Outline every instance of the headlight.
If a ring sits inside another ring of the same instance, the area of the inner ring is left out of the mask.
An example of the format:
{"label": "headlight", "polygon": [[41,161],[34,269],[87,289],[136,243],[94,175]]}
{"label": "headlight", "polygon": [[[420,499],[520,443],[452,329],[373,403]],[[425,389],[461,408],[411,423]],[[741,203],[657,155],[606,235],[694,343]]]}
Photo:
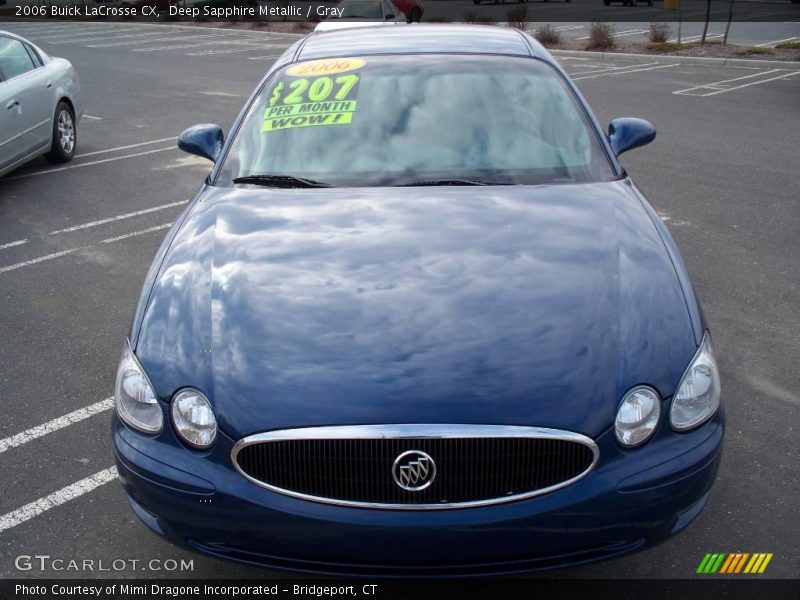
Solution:
{"label": "headlight", "polygon": [[670,412],[670,425],[675,429],[681,431],[687,430],[697,426],[709,419],[716,411],[720,403],[720,383],[719,372],[708,332],[706,332],[700,347],[692,360],[683,376],[675,394]]}
{"label": "headlight", "polygon": [[114,398],[114,403],[116,411],[121,420],[134,429],[150,434],[159,433],[163,427],[163,413],[150,383],[144,371],[127,343],[117,371]]}
{"label": "headlight", "polygon": [[210,447],[216,439],[217,431],[217,423],[211,405],[205,396],[197,390],[191,389],[183,389],[173,397],[171,409],[173,424],[179,436],[190,445],[196,448],[203,449]]}
{"label": "headlight", "polygon": [[622,399],[615,421],[615,432],[617,440],[624,446],[630,447],[642,444],[653,434],[659,421],[661,401],[659,395],[651,388],[644,386],[637,386],[628,391]]}

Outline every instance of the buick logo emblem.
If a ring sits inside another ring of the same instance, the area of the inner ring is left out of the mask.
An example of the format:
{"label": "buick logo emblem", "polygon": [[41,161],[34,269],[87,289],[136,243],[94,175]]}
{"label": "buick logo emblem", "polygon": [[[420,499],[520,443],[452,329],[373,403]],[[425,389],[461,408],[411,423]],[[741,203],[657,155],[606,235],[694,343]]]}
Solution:
{"label": "buick logo emblem", "polygon": [[404,452],[398,456],[394,462],[392,469],[392,475],[395,482],[400,488],[409,491],[419,491],[424,489],[431,485],[436,475],[436,466],[434,461],[429,455],[421,451],[414,450]]}

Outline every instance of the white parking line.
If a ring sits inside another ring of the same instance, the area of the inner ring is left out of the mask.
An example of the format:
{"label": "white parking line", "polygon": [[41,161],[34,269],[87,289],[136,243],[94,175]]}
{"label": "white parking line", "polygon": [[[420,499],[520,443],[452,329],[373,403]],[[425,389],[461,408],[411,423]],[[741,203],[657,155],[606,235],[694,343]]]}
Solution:
{"label": "white parking line", "polygon": [[[99,35],[107,35],[113,33],[125,33],[135,31],[142,31],[134,28],[117,29],[115,28],[107,28],[92,31],[82,30],[77,32],[73,31],[69,33],[62,33],[54,35],[50,35],[44,38],[44,42],[55,43],[69,43],[66,41],[61,41],[67,38],[84,38],[95,37]],[[56,42],[52,42],[51,40],[57,40]]]}
{"label": "white parking line", "polygon": [[21,268],[57,258],[88,248],[88,247],[75,248],[62,251],[38,257],[33,259],[10,265],[4,267],[0,267],[0,274],[20,269]]}
{"label": "white parking line", "polygon": [[116,467],[112,466],[77,482],[72,484],[0,517],[0,532],[8,530],[45,512],[94,490],[117,478],[117,472]]}
{"label": "white parking line", "polygon": [[58,172],[86,167],[109,162],[142,156],[177,149],[177,147],[170,146],[166,148],[162,148],[105,159],[79,164],[28,173],[4,178],[5,181],[13,180]]}
{"label": "white parking line", "polygon": [[203,91],[199,94],[210,96],[228,97],[233,98],[240,98],[243,97],[239,94],[225,92],[217,91]]}
{"label": "white parking line", "polygon": [[270,59],[275,59],[280,57],[282,55],[278,54],[277,54],[272,55],[256,56],[251,57],[247,57],[248,60]]}
{"label": "white parking line", "polygon": [[31,441],[79,422],[110,409],[113,405],[113,396],[105,399],[52,420],[40,425],[30,428],[18,434],[4,439],[0,439],[0,454],[10,449],[18,447]]}
{"label": "white parking line", "polygon": [[[88,245],[80,247],[64,250],[59,252],[53,253],[10,265],[0,267],[0,274],[17,270],[22,268],[58,258],[80,251],[90,249],[95,245]],[[168,223],[146,229],[102,240],[98,243],[108,244],[133,237],[146,234],[168,228],[173,223]]]}
{"label": "white parking line", "polygon": [[[227,54],[245,52],[263,51],[263,49],[269,49],[273,46],[267,46],[251,45],[253,46],[238,48],[215,49],[186,53],[187,56],[201,56],[221,54]],[[235,41],[230,43],[236,43]]]}
{"label": "white parking line", "polygon": [[622,37],[635,35],[639,35],[643,34],[648,33],[649,30],[634,30],[636,31],[631,31],[624,33],[615,34],[615,37]]}
{"label": "white parking line", "polygon": [[754,47],[765,47],[769,46],[772,47],[780,43],[784,42],[788,42],[796,39],[797,38],[793,36],[793,37],[777,40],[760,44],[758,44]]}
{"label": "white parking line", "polygon": [[53,235],[81,230],[117,221],[167,209],[186,204],[187,200],[184,200],[141,210],[111,217],[66,228],[50,232],[49,235]]}
{"label": "white parking line", "polygon": [[43,34],[47,37],[42,37],[41,40],[45,42],[49,42],[52,40],[59,40],[64,38],[77,37],[84,37],[88,36],[108,33],[114,31],[113,29],[103,29],[92,32],[85,30],[76,30],[72,29],[67,32],[60,32],[52,34]]}
{"label": "white parking line", "polygon": [[570,76],[576,76],[585,75],[604,72],[609,72],[629,69],[649,66],[659,64],[655,62],[646,63],[630,65],[615,67],[606,67],[598,69],[587,71],[582,71],[573,73],[569,73]]}
{"label": "white parking line", "polygon": [[49,21],[43,23],[41,22],[27,21],[25,22],[9,23],[16,30],[36,30],[40,29],[67,28],[76,28],[81,25],[88,28],[91,27],[98,27],[103,25],[96,23],[85,23]]}
{"label": "white parking line", "polygon": [[674,64],[669,64],[649,67],[647,68],[642,68],[625,71],[620,71],[608,73],[602,73],[594,75],[589,75],[581,77],[572,77],[573,81],[591,78],[596,78],[608,76],[624,75],[627,74],[640,72],[645,71],[649,71],[659,69],[669,68],[678,66],[678,62]]}
{"label": "white parking line", "polygon": [[[698,40],[702,38],[702,33],[697,35],[682,37],[681,41],[683,43],[691,41]],[[724,34],[706,34],[706,40],[717,38],[721,38],[724,37]],[[677,37],[676,37],[669,40],[669,42],[677,43]]]}
{"label": "white parking line", "polygon": [[701,96],[711,96],[731,91],[736,90],[755,85],[788,77],[795,75],[800,74],[800,70],[773,77],[766,79],[748,83],[733,87],[714,91],[706,94],[702,94]]}
{"label": "white parking line", "polygon": [[[226,45],[236,44],[237,42],[229,40],[219,39],[226,37],[218,35],[219,36],[205,36],[200,38],[196,41],[188,44],[174,44],[143,48],[134,49],[135,52],[148,52],[166,50],[171,50],[189,48],[200,46],[221,45],[219,44]],[[180,42],[181,40],[175,38],[174,42]],[[181,38],[185,40],[190,38]],[[205,40],[212,40],[210,41],[203,41]]]}
{"label": "white parking line", "polygon": [[[633,30],[626,30],[619,32],[615,32],[613,36],[617,37],[625,35],[632,35],[636,33],[644,33],[648,31],[646,30],[631,29]],[[577,40],[587,40],[591,38],[591,36],[578,37]]]}
{"label": "white parking line", "polygon": [[138,40],[131,40],[120,42],[111,42],[99,44],[88,44],[87,47],[92,48],[100,48],[125,47],[150,43],[157,42],[179,42],[186,39],[204,39],[222,37],[219,35],[205,35],[207,34],[187,36],[171,34],[173,35],[166,36],[167,32],[163,32],[161,37]]}
{"label": "white parking line", "polygon": [[168,228],[172,226],[172,222],[171,222],[156,226],[130,233],[102,240],[100,243],[112,243],[123,240],[133,237],[162,230]]}
{"label": "white parking line", "polygon": [[701,96],[705,94],[691,94],[687,93],[697,90],[706,89],[718,90],[722,84],[748,79],[777,72],[780,69],[773,69],[771,70],[763,71],[735,78],[691,87],[673,92],[673,94],[694,95]]}
{"label": "white parking line", "polygon": [[55,41],[45,40],[46,43],[57,44],[96,42],[107,40],[114,40],[124,38],[137,38],[164,35],[164,31],[156,32],[142,33],[140,30],[139,32],[120,35],[116,33],[113,35],[105,35],[111,32],[101,32],[100,36],[96,35],[88,36],[84,34],[78,37],[72,35],[70,39],[59,39]]}
{"label": "white parking line", "polygon": [[81,154],[75,155],[75,158],[85,157],[122,150],[159,143],[176,140],[177,138],[173,136],[173,137],[164,138],[138,143],[107,149]]}
{"label": "white parking line", "polygon": [[29,239],[21,239],[23,240],[18,240],[0,245],[0,250],[1,250],[21,245],[28,243]]}
{"label": "white parking line", "polygon": [[78,27],[74,25],[53,26],[49,27],[45,26],[41,27],[36,26],[28,27],[14,27],[12,33],[15,31],[30,37],[40,34],[58,33],[59,32],[74,31],[78,30]]}

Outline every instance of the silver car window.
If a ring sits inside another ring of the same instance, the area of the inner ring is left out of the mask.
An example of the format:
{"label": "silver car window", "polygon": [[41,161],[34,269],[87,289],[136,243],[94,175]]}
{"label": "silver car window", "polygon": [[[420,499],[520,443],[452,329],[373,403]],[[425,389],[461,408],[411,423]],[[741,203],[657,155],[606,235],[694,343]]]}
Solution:
{"label": "silver car window", "polygon": [[0,72],[5,80],[21,75],[36,68],[36,66],[22,42],[14,39],[4,37],[0,37]]}
{"label": "silver car window", "polygon": [[35,67],[43,66],[43,62],[37,51],[33,47],[28,44],[24,44],[26,50],[34,63]]}

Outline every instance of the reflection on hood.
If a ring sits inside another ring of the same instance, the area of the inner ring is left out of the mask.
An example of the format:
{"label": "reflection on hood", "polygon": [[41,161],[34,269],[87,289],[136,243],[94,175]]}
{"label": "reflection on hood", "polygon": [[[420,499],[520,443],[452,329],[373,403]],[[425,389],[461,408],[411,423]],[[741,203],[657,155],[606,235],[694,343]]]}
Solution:
{"label": "reflection on hood", "polygon": [[257,431],[309,425],[448,422],[532,425],[567,429],[595,436],[610,425],[620,396],[632,385],[647,382],[669,397],[696,348],[683,294],[660,238],[627,182],[578,186],[288,190],[211,189],[182,226],[167,253],[145,311],[136,351],[162,399],[186,384],[201,388],[213,402],[222,430],[235,438]]}

